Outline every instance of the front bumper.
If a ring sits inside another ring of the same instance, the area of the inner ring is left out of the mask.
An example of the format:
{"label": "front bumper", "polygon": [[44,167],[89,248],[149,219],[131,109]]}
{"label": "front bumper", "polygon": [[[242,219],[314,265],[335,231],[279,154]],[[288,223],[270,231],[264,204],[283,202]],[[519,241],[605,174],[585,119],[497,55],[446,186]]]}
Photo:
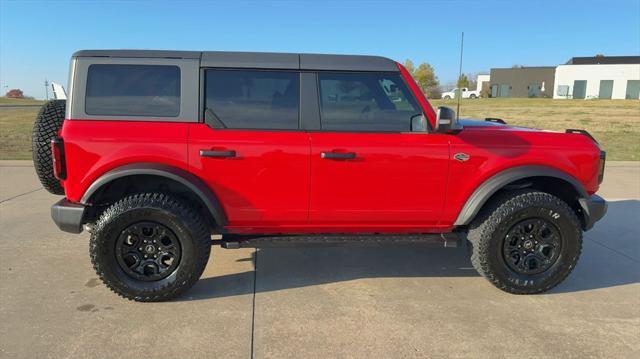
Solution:
{"label": "front bumper", "polygon": [[584,223],[584,230],[588,230],[592,228],[596,222],[602,218],[606,214],[608,206],[607,202],[603,198],[595,194],[588,198],[580,198],[579,203],[583,211]]}
{"label": "front bumper", "polygon": [[73,233],[81,233],[83,229],[82,223],[87,206],[77,203],[71,202],[64,198],[51,206],[51,215],[54,222],[62,231]]}

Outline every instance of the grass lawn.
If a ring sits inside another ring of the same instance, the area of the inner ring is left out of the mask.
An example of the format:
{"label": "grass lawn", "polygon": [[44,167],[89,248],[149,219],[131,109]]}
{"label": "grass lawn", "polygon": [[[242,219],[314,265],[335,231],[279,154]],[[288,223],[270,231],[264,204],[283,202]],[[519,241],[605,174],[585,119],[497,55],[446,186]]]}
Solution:
{"label": "grass lawn", "polygon": [[[584,129],[590,132],[602,145],[607,152],[607,160],[640,160],[640,102],[635,100],[562,100],[540,99],[478,99],[474,100],[461,100],[461,118],[472,118],[499,117],[512,124],[551,130],[563,131],[568,128]],[[35,100],[17,100],[0,98],[0,159],[31,159],[31,132],[34,120],[39,109],[34,107],[22,108],[1,108],[5,106],[21,104],[37,104],[43,102]],[[456,101],[432,100],[432,106],[447,106],[456,109]]]}
{"label": "grass lawn", "polygon": [[41,100],[29,99],[18,99],[12,98],[0,97],[0,106],[22,105],[42,105],[45,101]]}
{"label": "grass lawn", "polygon": [[38,107],[16,108],[2,108],[2,104],[0,104],[0,159],[31,159],[31,133],[34,121],[39,109]]}

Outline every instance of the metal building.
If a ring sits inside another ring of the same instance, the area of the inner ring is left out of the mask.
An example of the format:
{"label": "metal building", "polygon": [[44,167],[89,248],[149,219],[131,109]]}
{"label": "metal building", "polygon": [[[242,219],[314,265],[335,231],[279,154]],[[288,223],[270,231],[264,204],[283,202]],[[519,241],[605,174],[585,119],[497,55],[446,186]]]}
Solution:
{"label": "metal building", "polygon": [[512,68],[499,68],[491,69],[490,78],[490,97],[515,97],[519,98],[536,97],[553,97],[554,81],[555,77],[556,67],[516,67]]}

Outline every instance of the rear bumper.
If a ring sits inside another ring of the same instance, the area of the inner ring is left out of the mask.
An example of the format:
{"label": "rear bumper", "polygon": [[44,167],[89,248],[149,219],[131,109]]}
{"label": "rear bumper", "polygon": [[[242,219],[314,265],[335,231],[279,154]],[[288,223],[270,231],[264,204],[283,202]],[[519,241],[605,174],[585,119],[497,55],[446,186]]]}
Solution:
{"label": "rear bumper", "polygon": [[607,202],[601,197],[597,195],[593,195],[588,198],[580,198],[579,203],[583,210],[585,230],[591,229],[598,220],[599,220],[606,214],[608,206]]}
{"label": "rear bumper", "polygon": [[83,229],[82,222],[87,207],[78,203],[70,202],[65,198],[51,206],[51,215],[54,222],[62,231],[73,233],[81,233]]}

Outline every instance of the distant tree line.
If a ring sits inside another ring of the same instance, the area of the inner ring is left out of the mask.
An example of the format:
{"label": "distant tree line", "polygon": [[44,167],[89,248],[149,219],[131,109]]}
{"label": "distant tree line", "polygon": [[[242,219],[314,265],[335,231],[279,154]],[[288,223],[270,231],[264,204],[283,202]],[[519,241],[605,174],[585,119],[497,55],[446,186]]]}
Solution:
{"label": "distant tree line", "polygon": [[465,87],[471,89],[475,89],[477,86],[477,74],[461,74],[455,84],[445,84],[441,85],[432,66],[428,63],[422,63],[416,68],[413,62],[408,58],[404,63],[405,68],[407,69],[423,92],[431,99],[440,99],[443,88],[446,90],[450,90],[454,87],[461,88]]}
{"label": "distant tree line", "polygon": [[440,84],[432,66],[427,63],[422,63],[416,68],[414,64],[411,60],[407,59],[404,63],[404,65],[407,70],[412,76],[420,88],[427,96],[427,97],[436,99],[441,97]]}

